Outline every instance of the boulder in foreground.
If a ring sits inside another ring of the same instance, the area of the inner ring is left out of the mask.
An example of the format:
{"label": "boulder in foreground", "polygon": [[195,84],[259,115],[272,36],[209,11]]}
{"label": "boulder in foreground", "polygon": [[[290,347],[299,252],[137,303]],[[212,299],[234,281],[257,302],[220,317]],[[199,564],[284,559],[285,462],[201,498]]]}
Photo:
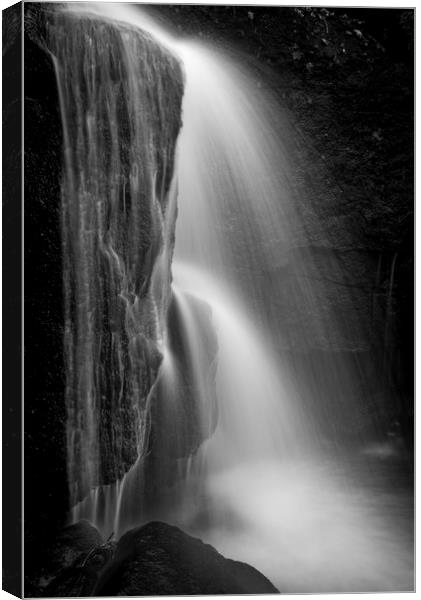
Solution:
{"label": "boulder in foreground", "polygon": [[278,591],[265,576],[249,565],[225,558],[211,546],[188,535],[176,527],[160,522],[151,522],[143,526],[129,531],[119,541],[113,559],[104,570],[92,595],[99,596],[121,596],[236,594],[259,594],[278,593]]}

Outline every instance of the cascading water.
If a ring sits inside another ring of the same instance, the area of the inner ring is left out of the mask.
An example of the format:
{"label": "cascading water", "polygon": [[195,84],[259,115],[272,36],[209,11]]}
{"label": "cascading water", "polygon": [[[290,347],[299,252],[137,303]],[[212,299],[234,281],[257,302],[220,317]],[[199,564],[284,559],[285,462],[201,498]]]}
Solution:
{"label": "cascading water", "polygon": [[[240,69],[214,52],[199,46],[189,46],[182,54],[187,76],[183,106],[184,122],[178,146],[179,209],[172,273],[176,289],[198,297],[210,304],[218,339],[218,369],[216,381],[220,415],[215,433],[202,445],[190,464],[189,477],[194,497],[180,522],[212,543],[225,554],[252,563],[269,576],[282,591],[298,592],[406,589],[412,585],[410,501],[403,489],[390,504],[390,491],[373,492],[367,484],[372,477],[382,489],[384,473],[372,463],[367,471],[344,456],[336,445],[326,454],[321,443],[331,426],[305,415],[299,387],[274,349],[283,343],[285,331],[280,321],[289,310],[275,307],[259,284],[273,265],[285,261],[294,273],[293,298],[311,318],[304,327],[296,322],[296,335],[302,343],[307,339],[326,340],[326,344],[336,348],[338,333],[347,328],[332,306],[319,312],[320,298],[326,294],[322,283],[314,278],[315,266],[309,251],[297,260],[288,255],[289,249],[313,233],[296,231],[304,227],[299,199],[294,192],[288,146],[283,137],[288,131],[284,116],[265,95],[255,90]],[[342,422],[353,421],[364,404],[364,395],[349,402],[356,389],[355,381],[365,376],[341,361],[338,379],[337,404],[329,409],[333,421],[337,410]],[[285,280],[279,276],[270,286],[277,299],[285,297]],[[352,297],[349,293],[349,318],[353,327],[362,328],[355,317]],[[197,501],[197,482],[201,484],[202,501]],[[313,216],[313,231],[321,227]],[[212,104],[206,101],[212,89]],[[363,448],[368,440],[358,439]]]}
{"label": "cascading water", "polygon": [[[311,251],[295,251],[322,229],[313,214],[311,233],[302,218],[304,201],[296,197],[287,119],[272,98],[258,89],[242,70],[221,55],[201,45],[174,41],[135,8],[121,5],[74,6],[73,10],[81,31],[53,37],[66,140],[66,173],[63,189],[66,319],[69,474],[73,503],[85,498],[74,508],[73,518],[90,518],[105,535],[120,533],[153,517],[167,520],[199,534],[226,555],[254,564],[283,591],[361,591],[412,589],[411,506],[406,487],[392,491],[383,470],[374,463],[353,463],[332,444],[328,454],[322,449],[333,423],[352,422],[365,400],[348,401],[362,389],[354,365],[337,361],[337,402],[318,418],[306,414],[305,388],[282,358],[282,349],[315,342],[334,348],[357,326],[350,295],[348,323],[329,305]],[[170,135],[162,127],[166,86],[171,85],[176,64],[163,51],[161,44],[182,61],[185,72],[182,128],[178,141],[174,180],[169,184],[172,168]],[[116,437],[124,442],[112,468],[101,466],[102,445],[116,446],[100,437],[110,427],[95,418],[105,412],[108,417],[124,428]],[[141,235],[148,227],[160,234],[146,252]],[[100,32],[89,29],[91,13],[104,22]],[[147,382],[138,379],[151,358],[155,361]],[[153,197],[152,211],[143,215],[146,194]],[[139,279],[140,263],[150,271],[146,282]],[[294,336],[284,323],[286,317],[293,321]],[[177,204],[174,256],[171,247]],[[116,413],[128,409],[123,425]],[[159,41],[145,40],[144,29]],[[305,317],[291,319],[292,308]]]}
{"label": "cascading water", "polygon": [[[159,366],[169,280],[169,240],[175,217],[169,197],[175,192],[171,187],[174,146],[180,124],[181,76],[178,63],[147,35],[122,26],[117,27],[88,18],[79,19],[72,12],[52,10],[48,27],[48,42],[56,70],[63,125],[65,152],[65,170],[62,188],[62,215],[65,326],[64,342],[67,376],[66,383],[68,468],[71,503],[80,500],[94,487],[119,480],[130,465],[146,450],[148,433],[148,397]],[[168,98],[175,105],[172,109],[167,106]]]}

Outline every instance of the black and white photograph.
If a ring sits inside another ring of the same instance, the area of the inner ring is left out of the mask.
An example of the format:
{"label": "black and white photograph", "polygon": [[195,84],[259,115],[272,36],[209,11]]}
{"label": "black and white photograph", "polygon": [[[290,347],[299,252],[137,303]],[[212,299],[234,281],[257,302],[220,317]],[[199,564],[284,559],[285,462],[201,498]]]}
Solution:
{"label": "black and white photograph", "polygon": [[415,592],[414,543],[414,7],[255,4],[82,2],[20,2],[3,10],[3,589],[22,598],[380,593]]}

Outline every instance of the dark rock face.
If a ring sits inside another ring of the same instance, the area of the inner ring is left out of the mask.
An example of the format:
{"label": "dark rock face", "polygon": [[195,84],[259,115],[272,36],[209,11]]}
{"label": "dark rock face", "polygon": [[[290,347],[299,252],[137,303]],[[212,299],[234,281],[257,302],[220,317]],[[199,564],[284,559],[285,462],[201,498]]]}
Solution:
{"label": "dark rock face", "polygon": [[62,130],[56,79],[51,59],[42,44],[43,31],[40,5],[25,4],[24,53],[24,82],[25,86],[24,109],[25,121],[24,136],[24,251],[25,285],[24,305],[25,315],[25,398],[24,407],[25,429],[24,459],[25,463],[25,569],[28,573],[35,569],[40,558],[40,539],[47,547],[50,540],[65,523],[68,502],[66,472],[65,409],[64,395],[65,381],[63,358],[63,314],[60,216],[60,187],[62,171]]}
{"label": "dark rock face", "polygon": [[[146,400],[154,383],[162,358],[157,344],[156,305],[164,316],[169,298],[169,269],[175,213],[167,217],[176,140],[181,123],[182,73],[177,60],[145,34],[128,26],[121,30],[99,18],[83,19],[50,3],[25,4],[25,14],[25,380],[28,392],[25,399],[25,519],[26,565],[28,572],[40,570],[39,536],[47,546],[64,523],[69,506],[97,485],[116,482],[135,461],[150,418],[141,422]],[[91,439],[86,436],[89,423],[78,402],[84,403],[89,395],[95,415]],[[131,66],[124,62],[129,55],[142,57]],[[99,454],[91,444],[92,440],[102,448]],[[161,261],[164,244],[167,252],[166,259]]]}
{"label": "dark rock face", "polygon": [[224,558],[211,546],[188,535],[176,527],[160,522],[152,522],[128,532],[117,543],[108,541],[104,542],[96,529],[86,521],[81,521],[62,530],[43,557],[43,567],[26,587],[27,595],[34,597],[131,596],[169,595],[240,594],[266,594],[279,592],[265,576],[247,564]]}
{"label": "dark rock face", "polygon": [[165,595],[180,595],[277,593],[276,588],[259,572],[248,565],[224,558],[212,547],[184,533],[177,528],[161,522],[151,522],[144,526],[130,531],[123,536],[117,546],[114,559],[105,570],[94,591],[94,595],[106,596]]}
{"label": "dark rock face", "polygon": [[[175,213],[167,214],[177,137],[181,124],[182,74],[179,62],[141,30],[92,16],[82,16],[49,4],[44,6],[27,4],[25,16],[27,86],[25,142],[25,194],[33,200],[26,212],[28,263],[38,277],[29,276],[27,308],[34,316],[28,328],[29,350],[46,355],[39,375],[39,361],[33,358],[34,371],[28,370],[37,397],[54,396],[48,407],[29,411],[28,434],[33,455],[52,445],[40,442],[37,430],[53,438],[61,470],[65,465],[67,448],[67,475],[70,488],[70,505],[81,499],[95,486],[116,482],[134,464],[147,437],[146,403],[162,360],[157,340],[169,299],[170,265]],[[45,407],[45,400],[33,404]]]}
{"label": "dark rock face", "polygon": [[159,340],[168,298],[174,217],[169,207],[176,139],[181,125],[182,73],[178,60],[143,31],[128,25],[70,11],[52,10],[47,16],[47,45],[53,54],[59,89],[64,148],[64,166],[61,196],[64,302],[64,344],[66,379],[68,473],[72,503],[82,499],[93,487],[113,483],[125,474],[144,450],[148,434],[148,397],[157,375],[161,360]]}
{"label": "dark rock face", "polygon": [[102,543],[102,539],[96,528],[87,521],[83,520],[75,524],[64,528],[58,536],[50,549],[50,568],[52,572],[71,566],[75,560],[85,555],[95,547]]}
{"label": "dark rock face", "polygon": [[[26,587],[26,595],[61,597],[64,595],[79,596],[87,595],[96,582],[96,577],[93,578],[94,573],[102,567],[104,563],[110,556],[110,550],[102,546],[103,541],[98,531],[88,521],[82,520],[75,524],[64,528],[58,534],[50,543],[48,547],[41,549],[41,566],[37,572],[31,574],[30,581]],[[98,559],[98,554],[102,559]]]}
{"label": "dark rock face", "polygon": [[2,274],[5,292],[3,296],[3,346],[8,349],[3,355],[3,394],[2,398],[3,430],[3,481],[7,482],[7,492],[3,496],[3,515],[8,515],[3,520],[3,571],[2,588],[15,596],[21,596],[21,503],[22,486],[20,469],[16,466],[21,464],[22,452],[21,411],[21,396],[22,390],[20,369],[22,348],[21,343],[21,274],[20,267],[22,259],[21,248],[21,198],[22,194],[21,165],[22,154],[21,141],[22,128],[21,121],[22,100],[21,79],[22,4],[18,3],[2,11],[2,45],[3,57],[2,64],[3,72],[2,109],[3,144],[2,167],[2,188],[3,210],[2,249],[3,253]]}

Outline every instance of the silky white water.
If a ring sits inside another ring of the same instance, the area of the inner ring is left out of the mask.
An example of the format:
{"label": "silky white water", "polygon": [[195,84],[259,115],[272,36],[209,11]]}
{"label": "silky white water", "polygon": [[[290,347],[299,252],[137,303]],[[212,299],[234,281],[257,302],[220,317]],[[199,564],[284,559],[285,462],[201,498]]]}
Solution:
{"label": "silky white water", "polygon": [[[393,439],[385,443],[391,454],[364,462],[361,457],[372,448],[368,439],[357,439],[356,450],[344,452],[330,438],[329,416],[315,419],[306,412],[302,384],[282,359],[280,349],[311,346],[312,340],[322,340],[327,347],[336,348],[344,324],[333,308],[323,303],[324,285],[308,277],[314,266],[311,251],[305,249],[297,261],[290,249],[307,241],[306,224],[301,219],[303,201],[297,194],[291,159],[292,139],[287,117],[271,95],[264,93],[244,70],[221,53],[200,44],[173,40],[134,6],[99,4],[86,9],[146,29],[181,59],[185,72],[182,130],[178,141],[175,177],[178,186],[175,243],[172,265],[173,293],[179,311],[204,441],[190,457],[179,458],[179,481],[162,494],[171,496],[152,516],[175,523],[208,541],[226,556],[245,561],[260,569],[283,592],[412,590],[411,492],[398,476],[403,451]],[[118,485],[96,489],[74,512],[74,518],[89,517],[106,533],[120,534],[151,516],[142,510],[142,496],[149,483],[140,460]],[[205,366],[202,334],[192,310],[194,300],[210,308],[210,323],[218,341],[214,379],[217,401],[216,428],[210,427],[209,382]],[[352,366],[341,360],[337,402],[330,407],[332,421],[351,422],[365,400],[348,401],[358,376]],[[176,355],[166,346],[158,384],[169,411],[173,410],[181,381]],[[294,340],[286,337],[283,319],[290,314],[281,301],[287,281],[281,277],[286,264],[295,277],[289,300],[311,317],[296,320]],[[322,231],[315,214],[312,220],[315,230]],[[355,323],[351,297],[349,319]]]}
{"label": "silky white water", "polygon": [[[184,125],[179,142],[179,210],[173,266],[174,283],[178,288],[209,302],[219,340],[217,386],[220,411],[218,426],[213,436],[203,444],[190,469],[190,478],[204,478],[204,505],[211,516],[205,528],[195,522],[194,508],[191,529],[214,544],[223,554],[254,564],[284,592],[312,592],[402,590],[412,587],[410,493],[400,489],[394,498],[387,495],[388,475],[372,464],[371,469],[351,456],[324,455],[319,446],[320,428],[303,413],[299,397],[273,347],[282,329],[272,315],[270,332],[260,318],[270,306],[260,289],[258,275],[269,264],[279,263],[293,240],[299,214],[294,205],[286,143],[276,136],[283,133],[283,114],[274,115],[271,102],[251,88],[242,72],[212,53],[193,47],[184,62],[187,74],[184,106]],[[338,327],[335,313],[314,318],[313,327],[329,337],[330,328]],[[315,283],[301,286],[300,295],[306,296],[310,305],[321,291]],[[358,405],[343,408],[343,418],[358,409]],[[271,287],[280,294],[281,279]],[[370,490],[373,476],[379,488]],[[399,454],[392,442],[387,447]],[[354,376],[350,367],[347,378]]]}

